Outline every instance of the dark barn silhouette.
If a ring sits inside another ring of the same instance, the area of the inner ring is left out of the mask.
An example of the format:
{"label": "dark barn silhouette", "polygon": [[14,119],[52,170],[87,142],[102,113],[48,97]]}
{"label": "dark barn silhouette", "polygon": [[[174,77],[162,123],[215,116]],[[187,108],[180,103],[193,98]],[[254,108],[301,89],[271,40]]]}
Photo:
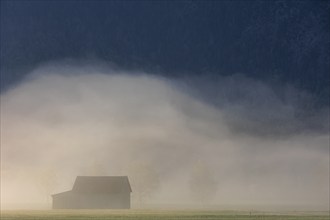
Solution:
{"label": "dark barn silhouette", "polygon": [[72,190],[52,195],[53,201],[53,209],[130,209],[130,193],[132,192],[129,181],[127,176],[78,176],[75,181]]}

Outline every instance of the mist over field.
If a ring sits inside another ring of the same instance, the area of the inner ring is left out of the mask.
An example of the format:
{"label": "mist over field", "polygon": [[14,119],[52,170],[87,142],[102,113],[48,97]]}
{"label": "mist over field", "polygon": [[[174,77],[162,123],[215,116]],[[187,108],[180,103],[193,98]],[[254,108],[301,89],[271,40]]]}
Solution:
{"label": "mist over field", "polygon": [[32,204],[50,204],[50,194],[70,190],[77,175],[128,175],[132,186],[133,206],[164,204],[170,205],[183,204],[188,206],[229,205],[242,205],[299,206],[305,209],[328,210],[329,203],[329,106],[316,106],[312,95],[289,84],[272,83],[251,78],[238,74],[226,76],[215,76],[211,74],[187,78],[183,77],[161,77],[150,73],[120,69],[104,63],[77,63],[57,62],[43,65],[30,72],[24,80],[1,94],[1,208]]}

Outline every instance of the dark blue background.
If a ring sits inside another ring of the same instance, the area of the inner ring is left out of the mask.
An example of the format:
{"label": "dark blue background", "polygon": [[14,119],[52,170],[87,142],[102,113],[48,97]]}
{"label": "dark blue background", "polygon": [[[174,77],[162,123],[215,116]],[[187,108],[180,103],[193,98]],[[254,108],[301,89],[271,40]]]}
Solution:
{"label": "dark blue background", "polygon": [[1,1],[1,87],[3,91],[21,80],[28,70],[43,62],[68,58],[81,59],[99,59],[113,62],[119,66],[128,69],[138,69],[174,77],[204,74],[208,73],[226,75],[241,73],[250,77],[281,83],[289,83],[313,93],[320,103],[327,104],[329,99],[330,27],[330,1],[170,1],[44,1],[14,1]]}

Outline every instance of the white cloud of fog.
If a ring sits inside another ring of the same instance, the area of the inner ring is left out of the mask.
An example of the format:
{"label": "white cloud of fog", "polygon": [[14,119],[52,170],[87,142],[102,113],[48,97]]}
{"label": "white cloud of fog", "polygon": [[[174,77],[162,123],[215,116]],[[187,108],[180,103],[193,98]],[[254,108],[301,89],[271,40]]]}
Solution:
{"label": "white cloud of fog", "polygon": [[[141,73],[116,70],[106,67],[85,66],[81,67],[61,64],[51,64],[37,69],[21,84],[1,95],[1,193],[2,207],[6,203],[21,203],[46,202],[39,181],[45,172],[56,175],[56,187],[51,189],[53,193],[71,189],[74,180],[77,175],[94,175],[92,167],[98,163],[106,175],[128,175],[128,168],[130,164],[145,162],[151,165],[159,175],[160,189],[153,196],[150,202],[171,204],[178,203],[195,204],[189,193],[189,176],[196,161],[202,161],[212,170],[218,183],[218,188],[212,204],[283,205],[301,205],[309,209],[327,209],[329,204],[329,134],[319,129],[312,129],[310,124],[324,126],[327,110],[314,111],[312,116],[297,119],[294,113],[303,111],[308,96],[300,91],[291,89],[282,96],[265,83],[242,77],[223,77],[217,80],[200,79],[199,84],[187,82],[188,87],[182,87],[182,82]],[[285,130],[290,125],[289,132],[285,136],[272,128],[274,123]]]}

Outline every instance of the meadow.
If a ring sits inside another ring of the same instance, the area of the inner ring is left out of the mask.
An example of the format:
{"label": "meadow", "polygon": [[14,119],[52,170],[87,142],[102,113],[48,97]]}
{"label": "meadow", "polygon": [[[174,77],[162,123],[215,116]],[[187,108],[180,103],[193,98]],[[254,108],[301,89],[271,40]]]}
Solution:
{"label": "meadow", "polygon": [[95,220],[113,220],[117,219],[122,220],[129,220],[133,219],[142,220],[179,220],[184,219],[201,220],[205,219],[210,220],[220,219],[225,220],[246,220],[250,219],[265,220],[329,220],[329,212],[260,212],[238,211],[218,211],[196,210],[137,210],[131,209],[133,210],[1,210],[1,220],[56,220],[60,219],[77,220],[86,220],[90,219]]}

